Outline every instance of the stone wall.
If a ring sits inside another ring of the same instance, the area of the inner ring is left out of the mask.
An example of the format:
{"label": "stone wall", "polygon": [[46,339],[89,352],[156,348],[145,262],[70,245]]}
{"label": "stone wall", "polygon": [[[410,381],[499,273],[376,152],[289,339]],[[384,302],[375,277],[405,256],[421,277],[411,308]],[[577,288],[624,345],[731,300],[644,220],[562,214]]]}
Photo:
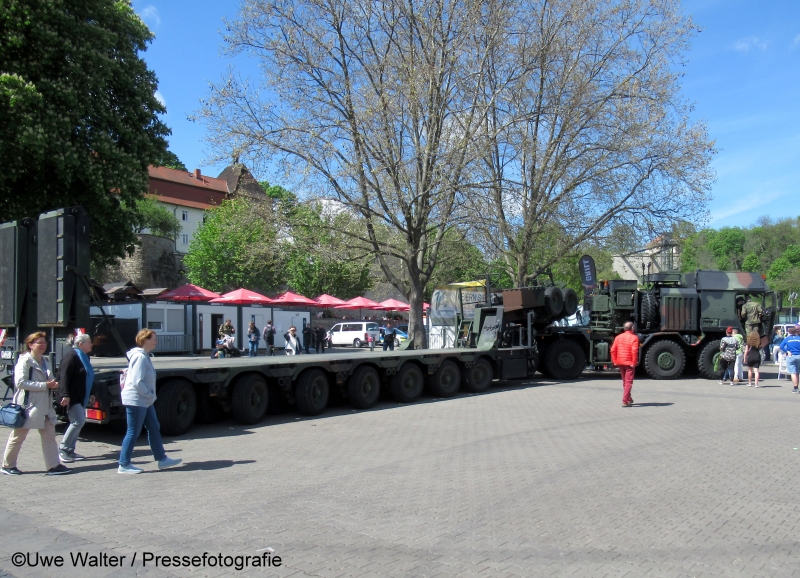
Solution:
{"label": "stone wall", "polygon": [[100,276],[99,282],[106,283],[117,281],[132,281],[135,286],[141,289],[160,287],[171,289],[187,282],[183,274],[182,257],[175,253],[175,243],[172,239],[148,234],[138,234],[141,245],[137,248],[133,256],[120,260],[118,266],[107,268]]}

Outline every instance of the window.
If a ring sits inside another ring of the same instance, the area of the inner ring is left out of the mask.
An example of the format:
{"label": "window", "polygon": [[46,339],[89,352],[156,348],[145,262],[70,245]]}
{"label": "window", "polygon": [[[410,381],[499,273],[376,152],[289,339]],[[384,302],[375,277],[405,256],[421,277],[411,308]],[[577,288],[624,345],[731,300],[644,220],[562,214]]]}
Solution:
{"label": "window", "polygon": [[183,210],[182,213],[182,220],[184,221],[188,221],[189,219],[188,217],[189,215],[187,210]]}
{"label": "window", "polygon": [[163,331],[165,315],[164,308],[147,308],[147,314],[148,320],[147,325],[148,329],[151,329],[157,331]]}
{"label": "window", "polygon": [[162,329],[162,322],[160,321],[148,321],[148,329],[150,329],[156,331],[161,331]]}
{"label": "window", "polygon": [[189,239],[189,238],[188,234],[182,234],[181,239],[182,244],[184,245],[188,245]]}

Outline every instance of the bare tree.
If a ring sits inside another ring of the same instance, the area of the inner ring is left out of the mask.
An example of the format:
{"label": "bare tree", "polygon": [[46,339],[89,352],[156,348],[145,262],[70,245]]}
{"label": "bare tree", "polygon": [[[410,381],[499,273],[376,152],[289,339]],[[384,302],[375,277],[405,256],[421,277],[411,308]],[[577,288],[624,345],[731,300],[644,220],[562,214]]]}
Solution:
{"label": "bare tree", "polygon": [[[376,0],[244,0],[238,20],[229,23],[227,41],[232,52],[247,52],[261,59],[265,82],[257,91],[231,72],[222,83],[214,86],[200,113],[211,129],[212,143],[222,159],[233,152],[257,166],[280,159],[293,188],[335,198],[364,220],[363,232],[354,235],[354,243],[362,243],[374,255],[387,279],[411,301],[410,330],[418,344],[426,343],[422,323],[422,295],[435,267],[442,238],[461,216],[460,193],[474,185],[469,181],[476,155],[471,143],[483,115],[476,103],[487,94],[482,85],[489,47],[498,33],[499,11],[487,10],[487,3],[474,0]],[[405,270],[397,271],[397,259]]]}
{"label": "bare tree", "polygon": [[647,235],[669,230],[675,221],[702,221],[713,175],[709,163],[714,151],[703,124],[689,121],[690,108],[679,94],[679,75],[675,70],[695,28],[681,13],[678,0],[546,0],[539,2],[518,1],[506,26],[505,41],[492,46],[484,87],[487,112],[482,129],[484,182],[470,197],[474,211],[487,215],[473,231],[486,251],[503,262],[505,270],[520,287],[530,280],[536,269],[546,268],[587,240],[599,240],[616,225]]}

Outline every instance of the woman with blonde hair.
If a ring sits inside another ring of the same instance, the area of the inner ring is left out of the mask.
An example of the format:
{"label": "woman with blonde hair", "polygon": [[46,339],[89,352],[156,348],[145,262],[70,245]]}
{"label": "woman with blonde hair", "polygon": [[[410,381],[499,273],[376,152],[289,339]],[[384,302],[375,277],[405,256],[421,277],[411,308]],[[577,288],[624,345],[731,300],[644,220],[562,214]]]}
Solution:
{"label": "woman with blonde hair", "polygon": [[156,373],[149,356],[150,352],[154,350],[157,344],[157,337],[154,331],[147,329],[141,329],[135,339],[138,346],[127,353],[129,363],[121,395],[122,404],[126,407],[127,431],[122,443],[119,460],[118,474],[138,474],[144,470],[131,465],[131,459],[135,443],[143,427],[147,429],[150,448],[160,470],[178,465],[183,460],[168,458],[164,449],[154,404],[156,400]]}
{"label": "woman with blonde hair", "polygon": [[744,355],[744,360],[748,370],[748,386],[753,386],[752,377],[755,372],[755,387],[758,388],[759,386],[761,354],[760,350],[761,346],[761,339],[758,332],[753,331],[748,334]]}
{"label": "woman with blonde hair", "polygon": [[16,466],[21,447],[31,429],[35,429],[39,431],[47,475],[59,475],[68,474],[72,471],[60,463],[59,448],[56,438],[55,426],[57,422],[57,415],[53,406],[52,391],[59,387],[44,356],[47,349],[47,341],[45,332],[35,332],[27,337],[24,342],[24,353],[19,357],[14,370],[15,393],[13,402],[25,407],[26,419],[22,427],[13,429],[10,433],[3,458],[2,473],[8,475],[21,475],[22,473]]}

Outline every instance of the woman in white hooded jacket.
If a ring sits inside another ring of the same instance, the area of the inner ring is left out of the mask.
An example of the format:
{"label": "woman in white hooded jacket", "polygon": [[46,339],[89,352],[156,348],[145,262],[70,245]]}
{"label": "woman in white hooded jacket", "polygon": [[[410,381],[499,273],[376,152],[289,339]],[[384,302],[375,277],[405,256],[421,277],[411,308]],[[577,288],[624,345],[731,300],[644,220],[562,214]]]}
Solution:
{"label": "woman in white hooded jacket", "polygon": [[60,463],[55,427],[57,416],[53,406],[52,390],[58,387],[44,355],[47,349],[46,333],[36,332],[25,338],[25,352],[19,358],[15,366],[14,375],[15,386],[14,403],[25,407],[26,419],[21,428],[11,429],[3,459],[2,473],[8,475],[21,475],[21,471],[17,469],[17,459],[22,445],[31,429],[37,429],[40,434],[43,454],[48,475],[69,474],[71,471]]}
{"label": "woman in white hooded jacket", "polygon": [[137,347],[130,350],[127,354],[129,363],[121,395],[122,403],[126,408],[127,431],[122,443],[118,470],[119,474],[137,474],[144,471],[130,464],[134,446],[143,426],[147,428],[150,447],[159,469],[164,469],[180,464],[182,460],[167,458],[160,433],[160,427],[153,404],[156,400],[156,373],[148,354],[155,349],[157,342],[157,335],[151,329],[142,329],[136,336]]}

